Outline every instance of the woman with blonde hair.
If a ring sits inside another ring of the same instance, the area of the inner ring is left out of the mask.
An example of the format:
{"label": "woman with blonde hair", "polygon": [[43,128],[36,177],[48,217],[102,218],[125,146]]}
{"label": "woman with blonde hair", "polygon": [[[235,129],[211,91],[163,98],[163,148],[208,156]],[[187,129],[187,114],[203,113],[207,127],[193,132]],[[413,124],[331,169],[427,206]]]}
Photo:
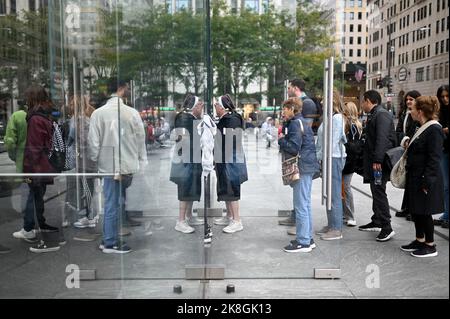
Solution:
{"label": "woman with blonde hair", "polygon": [[347,156],[345,165],[343,169],[343,208],[344,220],[347,226],[356,226],[356,223],[354,215],[354,207],[353,194],[351,188],[351,182],[353,174],[362,167],[359,167],[362,159],[363,144],[361,138],[363,128],[358,116],[359,114],[356,104],[352,102],[346,102],[343,107],[343,114],[345,122],[345,131],[347,142],[345,148]]}
{"label": "woman with blonde hair", "polygon": [[442,152],[444,136],[442,131],[442,127],[437,120],[440,108],[438,99],[434,96],[421,96],[416,99],[416,103],[411,108],[411,115],[414,120],[420,122],[420,128],[414,135],[409,144],[407,150],[406,175],[406,184],[405,189],[408,193],[408,207],[415,223],[416,235],[416,239],[407,245],[401,246],[401,250],[410,252],[413,257],[430,257],[437,256],[438,252],[434,243],[434,227],[432,215],[442,213],[444,209],[444,185],[440,163],[442,156]]}
{"label": "woman with blonde hair", "polygon": [[[69,134],[66,142],[67,148],[68,166],[73,169],[75,168],[77,173],[91,173],[96,171],[95,163],[89,160],[88,151],[88,138],[90,118],[95,109],[90,103],[89,97],[85,95],[83,96],[75,95],[70,98],[67,110],[67,114],[70,118],[69,123]],[[63,226],[68,225],[67,216],[67,211],[70,207],[74,208],[78,208],[77,194],[81,194],[80,198],[82,207],[85,211],[85,216],[78,219],[73,225],[77,228],[92,228],[96,226],[96,222],[92,213],[91,200],[94,188],[94,182],[92,178],[80,177],[67,177],[67,193],[65,210],[63,218]],[[80,185],[77,191],[77,185]]]}
{"label": "woman with blonde hair", "polygon": [[[344,131],[345,121],[342,112],[342,100],[338,92],[335,90],[333,94],[332,141],[332,168],[331,172],[332,178],[332,205],[331,210],[327,211],[327,216],[328,224],[315,234],[321,235],[321,240],[337,240],[342,239],[342,221],[343,217],[342,196],[342,171],[344,167],[346,158],[346,151],[344,145],[347,141]],[[316,146],[317,150],[317,158],[320,162],[322,159],[323,141],[323,123],[318,130],[318,137]]]}

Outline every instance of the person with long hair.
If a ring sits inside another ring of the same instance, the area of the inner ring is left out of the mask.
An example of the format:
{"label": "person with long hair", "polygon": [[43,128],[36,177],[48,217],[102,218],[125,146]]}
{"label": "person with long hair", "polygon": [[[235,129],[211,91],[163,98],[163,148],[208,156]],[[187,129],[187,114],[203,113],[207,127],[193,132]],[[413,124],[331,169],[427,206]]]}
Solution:
{"label": "person with long hair", "polygon": [[437,93],[437,97],[440,104],[439,121],[442,126],[444,137],[443,154],[441,162],[441,167],[444,180],[444,197],[445,209],[443,215],[438,219],[434,221],[435,225],[439,225],[444,228],[449,228],[449,217],[448,213],[449,209],[449,137],[448,139],[449,131],[449,85],[443,85],[438,88]]}
{"label": "person with long hair", "polygon": [[[333,97],[332,138],[332,168],[331,172],[332,180],[332,205],[331,210],[327,210],[327,218],[328,224],[315,234],[321,235],[321,240],[338,240],[343,238],[342,233],[343,217],[342,194],[342,173],[345,163],[347,154],[344,146],[347,141],[347,139],[344,132],[345,122],[342,112],[342,107],[343,103],[339,93],[336,89],[333,93]],[[317,158],[321,162],[324,145],[323,144],[323,123],[318,130],[318,137],[316,145],[317,151]]]}
{"label": "person with long hair", "polygon": [[[33,85],[26,90],[26,94],[28,109],[27,118],[27,137],[25,147],[23,165],[23,172],[36,174],[43,173],[56,173],[56,171],[49,162],[49,154],[52,147],[53,128],[52,119],[53,104],[46,90],[41,86],[37,85]],[[13,234],[14,238],[19,238],[27,240],[34,240],[36,237],[35,224],[35,214],[41,232],[57,232],[59,228],[47,225],[44,215],[44,196],[48,185],[53,183],[53,177],[43,176],[32,176],[26,180],[29,187],[32,200],[28,200],[24,212],[24,224],[21,230]],[[29,249],[33,252],[45,252],[55,250],[54,247],[48,247],[45,243]]]}
{"label": "person with long hair", "polygon": [[[418,91],[414,90],[407,92],[404,96],[404,101],[405,109],[401,116],[399,117],[399,121],[397,125],[396,131],[398,135],[398,139],[401,140],[399,144],[406,148],[409,140],[420,126],[420,124],[411,117],[410,113],[412,108],[415,104],[415,100],[421,95]],[[407,208],[407,197],[408,195],[405,189],[400,212],[396,212],[396,217],[405,217],[409,220],[411,220],[411,215]]]}
{"label": "person with long hair", "polygon": [[362,134],[362,124],[359,120],[359,113],[356,104],[352,102],[348,102],[344,104],[342,113],[345,120],[345,133],[348,142],[345,145],[346,152],[347,156],[345,165],[343,169],[343,190],[344,194],[343,199],[344,219],[347,226],[356,226],[353,196],[351,185],[351,181],[354,173],[358,168],[358,153],[360,150],[353,148],[354,145],[353,141],[360,141]]}
{"label": "person with long hair", "polygon": [[439,112],[439,100],[434,96],[421,96],[416,99],[416,102],[411,109],[411,117],[420,123],[421,128],[416,132],[407,149],[406,176],[406,183],[405,188],[409,194],[408,199],[408,208],[412,214],[415,225],[416,233],[416,239],[409,244],[401,246],[402,251],[410,252],[413,257],[430,257],[437,256],[438,252],[434,243],[434,228],[432,214],[441,214],[444,209],[444,184],[440,164],[442,156],[442,151],[444,136],[442,131],[442,127],[437,120]]}

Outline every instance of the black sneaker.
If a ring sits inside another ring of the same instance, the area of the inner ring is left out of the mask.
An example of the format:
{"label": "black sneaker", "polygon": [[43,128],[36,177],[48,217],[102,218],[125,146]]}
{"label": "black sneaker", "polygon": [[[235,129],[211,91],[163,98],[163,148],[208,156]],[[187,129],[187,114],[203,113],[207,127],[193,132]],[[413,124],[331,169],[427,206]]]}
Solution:
{"label": "black sneaker", "polygon": [[[313,239],[312,238],[310,242],[310,246],[312,249],[316,248],[316,245]],[[295,245],[297,242],[296,240],[292,240],[289,242]]]}
{"label": "black sneaker", "polygon": [[411,244],[401,246],[400,249],[407,252],[411,252],[419,249],[423,247],[423,245],[426,245],[422,242],[420,242],[416,240],[415,240],[410,243]]}
{"label": "black sneaker", "polygon": [[447,229],[449,228],[449,222],[450,221],[446,220],[442,222],[441,227]]}
{"label": "black sneaker", "polygon": [[292,253],[297,252],[311,252],[312,249],[310,245],[306,246],[303,246],[299,244],[296,240],[292,241],[291,241],[289,245],[283,248],[285,249],[282,249],[286,252]]}
{"label": "black sneaker", "polygon": [[374,222],[370,222],[370,223],[358,227],[359,230],[362,231],[378,232],[381,231],[381,227],[380,226],[375,224]]}
{"label": "black sneaker", "polygon": [[400,210],[402,211],[397,211],[395,215],[397,217],[406,217],[408,215],[408,211],[406,210]]}
{"label": "black sneaker", "polygon": [[434,257],[438,255],[438,253],[436,249],[436,245],[431,246],[426,244],[424,244],[421,248],[412,252],[411,253],[412,256],[421,258],[430,257]]}
{"label": "black sneaker", "polygon": [[56,227],[54,227],[47,224],[44,224],[39,226],[41,232],[46,233],[58,232],[60,230]]}
{"label": "black sneaker", "polygon": [[377,241],[383,242],[387,241],[392,238],[395,234],[395,232],[390,228],[383,228],[376,238]]}
{"label": "black sneaker", "polygon": [[112,254],[112,253],[119,254],[124,254],[128,253],[132,251],[130,247],[128,245],[124,244],[120,245],[110,246],[104,246],[103,250],[102,248],[103,253]]}
{"label": "black sneaker", "polygon": [[29,248],[31,252],[38,253],[54,252],[59,250],[61,246],[57,245],[52,245],[42,242],[37,245]]}

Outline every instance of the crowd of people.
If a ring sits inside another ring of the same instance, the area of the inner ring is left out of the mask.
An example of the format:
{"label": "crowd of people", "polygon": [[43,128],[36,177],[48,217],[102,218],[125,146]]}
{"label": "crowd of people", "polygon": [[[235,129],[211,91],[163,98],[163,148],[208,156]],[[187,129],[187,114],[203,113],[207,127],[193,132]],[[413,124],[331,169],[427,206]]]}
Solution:
{"label": "crowd of people", "polygon": [[[402,209],[396,216],[409,216],[414,222],[416,230],[415,240],[400,248],[416,257],[430,257],[438,255],[433,236],[436,224],[448,228],[448,130],[449,86],[445,85],[437,89],[437,96],[422,96],[416,91],[407,92],[396,129],[393,115],[382,106],[380,94],[372,89],[364,93],[361,108],[368,118],[362,123],[359,110],[354,102],[344,103],[338,92],[334,92],[332,102],[333,122],[331,157],[332,201],[331,210],[326,210],[327,224],[315,233],[324,241],[343,239],[343,226],[357,226],[351,183],[354,173],[362,175],[365,183],[369,183],[373,200],[371,221],[357,228],[362,231],[378,232],[376,240],[384,243],[394,237],[386,187],[390,172],[385,163],[387,151],[401,145],[407,155],[407,174]],[[200,97],[190,94],[186,96],[182,109],[175,117],[174,134],[170,132],[170,125],[164,118],[160,118],[157,128],[142,119],[135,109],[125,104],[129,89],[127,82],[111,79],[108,88],[110,97],[103,106],[96,109],[91,105],[88,96],[72,96],[65,111],[69,119],[66,128],[62,130],[65,141],[65,169],[81,174],[67,177],[67,192],[63,217],[63,227],[69,226],[68,215],[72,206],[79,206],[78,192],[82,194],[81,203],[83,213],[72,225],[78,228],[94,228],[100,221],[91,208],[95,174],[102,178],[104,200],[103,237],[99,247],[105,253],[127,253],[132,250],[123,240],[122,225],[140,225],[127,214],[126,207],[127,190],[132,184],[133,176],[147,166],[147,144],[158,143],[162,148],[172,135],[175,145],[169,180],[178,186],[179,214],[174,230],[187,234],[195,232],[194,226],[204,224],[204,219],[193,215],[193,202],[201,200],[202,178],[205,174],[201,159],[197,161],[195,145],[200,145],[198,123],[204,119],[204,103]],[[8,124],[5,142],[9,156],[16,164],[16,172],[30,174],[24,181],[23,227],[12,235],[16,238],[34,242],[41,232],[58,232],[60,228],[46,224],[44,202],[45,191],[60,170],[52,164],[58,152],[55,146],[60,113],[43,87],[35,85],[26,90],[27,108],[13,114]],[[311,201],[312,181],[320,175],[322,163],[324,123],[318,127],[316,139],[313,125],[317,120],[317,105],[305,92],[305,82],[298,78],[289,82],[288,98],[282,105],[283,126],[278,131],[270,117],[261,125],[267,148],[277,141],[281,153],[285,156],[298,156],[298,167],[301,178],[290,185],[292,189],[293,211],[287,219],[278,221],[282,225],[293,226],[287,233],[296,236],[283,250],[287,252],[309,252],[315,248]],[[216,136],[213,142],[218,201],[225,201],[227,215],[214,220],[214,224],[225,226],[222,232],[232,234],[244,229],[240,213],[241,185],[249,179],[241,134],[249,125],[237,111],[232,98],[226,94],[215,99],[214,107],[217,119],[214,129]],[[32,252],[45,252],[59,249],[59,245],[52,246],[42,240],[37,246],[30,247]],[[441,218],[433,220],[432,215],[442,214]]]}

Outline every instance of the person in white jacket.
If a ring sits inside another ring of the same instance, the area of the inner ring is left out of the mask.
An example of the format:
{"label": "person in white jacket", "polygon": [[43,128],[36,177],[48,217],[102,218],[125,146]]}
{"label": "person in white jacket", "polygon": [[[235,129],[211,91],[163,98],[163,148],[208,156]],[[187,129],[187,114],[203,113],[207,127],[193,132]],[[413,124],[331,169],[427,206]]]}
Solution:
{"label": "person in white jacket", "polygon": [[103,234],[103,241],[99,248],[105,253],[127,253],[132,250],[124,243],[119,240],[119,223],[124,215],[126,194],[126,190],[131,184],[133,175],[139,171],[142,165],[146,164],[147,160],[143,122],[138,112],[124,103],[123,98],[128,95],[129,86],[124,80],[111,79],[108,88],[109,92],[113,93],[105,105],[93,112],[88,135],[90,159],[97,163],[99,173],[112,175],[104,178],[104,188],[105,204]]}

